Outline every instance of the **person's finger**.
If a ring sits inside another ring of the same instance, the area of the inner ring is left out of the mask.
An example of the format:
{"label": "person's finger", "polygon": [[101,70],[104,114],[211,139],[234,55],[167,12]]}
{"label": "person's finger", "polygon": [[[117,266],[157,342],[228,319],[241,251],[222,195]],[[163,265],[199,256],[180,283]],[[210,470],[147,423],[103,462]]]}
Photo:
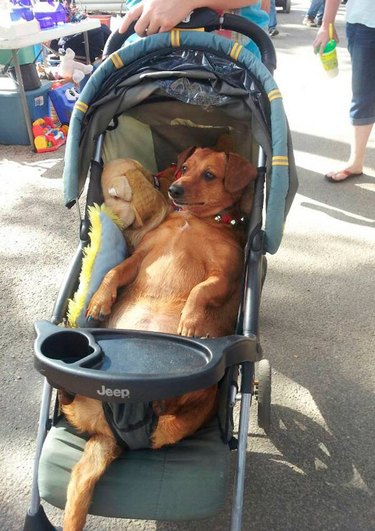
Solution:
{"label": "person's finger", "polygon": [[161,31],[161,22],[157,20],[151,20],[151,21],[148,27],[147,28],[147,36],[158,33]]}
{"label": "person's finger", "polygon": [[316,39],[313,43],[313,49],[315,54],[320,53],[324,50],[325,45],[323,41]]}
{"label": "person's finger", "polygon": [[138,19],[134,27],[134,29],[137,34],[138,35],[142,37],[148,34],[148,28],[150,24],[150,17],[142,13],[142,14]]}
{"label": "person's finger", "polygon": [[147,35],[151,35],[160,32],[161,28],[162,27],[164,22],[163,17],[159,14],[154,13],[156,12],[151,12],[149,16],[145,14],[147,21],[148,19],[147,31]]}
{"label": "person's finger", "polygon": [[131,23],[137,20],[141,16],[142,12],[142,6],[140,5],[132,9],[127,12],[123,18],[118,30],[120,34],[125,33],[129,27]]}
{"label": "person's finger", "polygon": [[173,29],[179,22],[174,23],[176,24],[171,23],[167,24],[163,23],[160,27],[159,32],[167,32]]}
{"label": "person's finger", "polygon": [[315,53],[321,55],[324,51],[325,48],[328,41],[320,41],[322,42],[318,43],[315,49]]}
{"label": "person's finger", "polygon": [[322,54],[329,39],[329,35],[328,32],[329,31],[324,28],[320,28],[313,42],[313,46],[314,52],[316,55],[317,53]]}

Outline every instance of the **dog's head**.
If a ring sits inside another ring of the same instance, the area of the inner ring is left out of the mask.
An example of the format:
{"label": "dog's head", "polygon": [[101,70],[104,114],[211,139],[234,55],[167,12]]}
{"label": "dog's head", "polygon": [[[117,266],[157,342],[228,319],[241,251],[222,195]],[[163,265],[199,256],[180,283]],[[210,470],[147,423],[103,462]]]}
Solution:
{"label": "dog's head", "polygon": [[178,158],[176,173],[177,180],[169,187],[169,195],[174,204],[181,209],[190,211],[201,217],[213,215],[238,203],[244,191],[251,182],[255,180],[257,172],[256,168],[246,160],[238,155],[233,153],[218,152],[208,148],[198,148],[192,147],[184,151]]}

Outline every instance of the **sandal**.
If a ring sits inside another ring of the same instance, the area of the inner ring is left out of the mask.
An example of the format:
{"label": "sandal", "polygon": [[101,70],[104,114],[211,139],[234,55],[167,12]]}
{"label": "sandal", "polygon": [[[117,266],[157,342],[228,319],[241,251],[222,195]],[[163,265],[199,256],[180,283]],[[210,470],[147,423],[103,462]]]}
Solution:
{"label": "sandal", "polygon": [[[362,176],[364,172],[354,173],[349,170],[342,170],[335,172],[331,172],[325,175],[324,177],[330,182],[336,183],[344,181],[350,178]],[[336,177],[341,177],[339,176],[345,176],[342,178],[338,178]]]}

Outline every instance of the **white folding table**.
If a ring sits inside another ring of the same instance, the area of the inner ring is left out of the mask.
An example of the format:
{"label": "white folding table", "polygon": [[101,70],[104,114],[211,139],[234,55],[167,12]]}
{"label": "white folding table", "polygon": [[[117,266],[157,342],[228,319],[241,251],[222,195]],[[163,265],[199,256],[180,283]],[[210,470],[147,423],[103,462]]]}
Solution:
{"label": "white folding table", "polygon": [[87,62],[90,63],[89,52],[89,44],[87,31],[100,27],[100,20],[95,18],[89,18],[77,23],[71,23],[59,24],[51,28],[41,30],[29,34],[12,37],[0,38],[0,49],[7,50],[11,50],[12,54],[12,59],[15,69],[18,86],[23,113],[31,146],[34,146],[32,130],[32,126],[29,109],[27,103],[25,92],[18,56],[19,49],[36,44],[42,44],[49,41],[78,33],[83,33],[84,37],[86,58]]}

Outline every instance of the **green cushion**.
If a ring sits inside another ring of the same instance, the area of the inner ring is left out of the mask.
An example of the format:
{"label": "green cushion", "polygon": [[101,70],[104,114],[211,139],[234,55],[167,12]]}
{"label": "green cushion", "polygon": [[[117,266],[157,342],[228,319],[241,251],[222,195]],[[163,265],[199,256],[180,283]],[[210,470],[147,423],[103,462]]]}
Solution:
{"label": "green cushion", "polygon": [[[155,520],[190,520],[210,517],[217,513],[223,506],[227,493],[227,483],[229,472],[229,448],[221,440],[218,423],[216,419],[192,437],[182,441],[176,445],[157,450],[148,450],[126,451],[109,467],[95,488],[93,503],[90,509],[91,514],[124,518]],[[67,487],[72,467],[80,458],[86,440],[77,434],[65,421],[61,421],[51,429],[44,444],[39,467],[39,486],[41,497],[54,506],[63,508],[65,504]]]}

